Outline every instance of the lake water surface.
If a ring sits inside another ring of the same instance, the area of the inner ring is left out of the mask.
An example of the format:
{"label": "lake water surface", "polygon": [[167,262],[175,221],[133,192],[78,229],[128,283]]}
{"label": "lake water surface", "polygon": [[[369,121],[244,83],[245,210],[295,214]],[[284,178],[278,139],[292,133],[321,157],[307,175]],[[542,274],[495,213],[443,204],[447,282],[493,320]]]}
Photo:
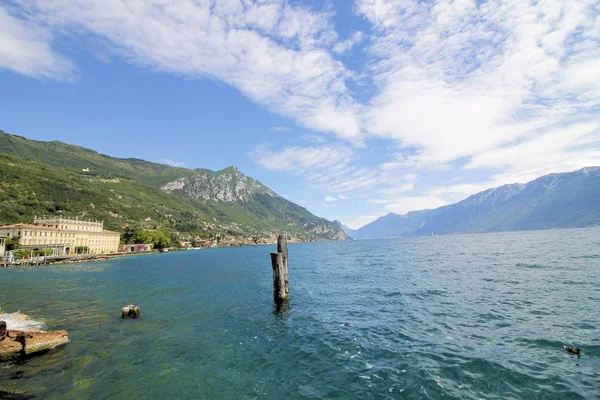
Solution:
{"label": "lake water surface", "polygon": [[[275,246],[214,249],[131,257],[96,263],[0,269],[0,308],[6,313],[21,311],[50,329],[68,329],[71,344],[20,364],[0,364],[0,390],[19,390],[39,398],[58,399],[396,399],[493,399],[600,399],[600,229],[585,229],[302,244],[290,244],[291,299],[289,309],[275,313],[272,302],[272,275],[269,253]],[[141,320],[120,320],[120,308],[131,303],[141,306]],[[584,349],[581,358],[565,352],[563,344],[575,345]]]}

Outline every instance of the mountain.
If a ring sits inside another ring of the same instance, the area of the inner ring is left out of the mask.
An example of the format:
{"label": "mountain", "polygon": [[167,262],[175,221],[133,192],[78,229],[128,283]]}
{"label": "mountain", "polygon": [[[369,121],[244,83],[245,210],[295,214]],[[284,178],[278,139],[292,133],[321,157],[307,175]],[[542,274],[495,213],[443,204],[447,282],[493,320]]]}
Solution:
{"label": "mountain", "polygon": [[342,222],[335,220],[336,221],[332,221],[343,230],[348,238],[353,239],[355,234],[356,236],[358,233],[357,234],[358,231],[353,229],[346,225],[342,224]]}
{"label": "mountain", "polygon": [[0,224],[31,221],[34,215],[59,215],[104,220],[106,229],[124,231],[127,227],[143,229],[163,229],[181,236],[193,235],[205,238],[229,236],[270,242],[279,232],[286,232],[294,240],[323,240],[346,239],[342,229],[333,223],[312,214],[304,208],[283,198],[256,180],[245,175],[235,166],[218,171],[203,169],[194,170],[153,163],[137,159],[123,159],[107,156],[85,148],[56,141],[49,142],[35,141],[0,131]]}
{"label": "mountain", "polygon": [[340,229],[344,232],[347,240],[353,240],[352,233],[353,235],[356,231],[345,225],[341,222],[337,220],[334,220],[333,223]]}
{"label": "mountain", "polygon": [[511,184],[487,190],[470,196],[461,202],[431,210],[416,211],[401,215],[391,213],[357,230],[354,237],[360,239],[420,235],[462,233],[468,233],[584,227],[600,225],[600,167],[589,167],[573,172],[547,175],[525,184]]}
{"label": "mountain", "polygon": [[[354,231],[354,235],[353,238],[358,239],[381,238],[393,237],[407,235],[411,234],[418,229],[423,223],[425,217],[429,210],[425,210],[421,211],[415,211],[402,215],[391,213],[381,217],[374,221]],[[347,231],[346,234],[350,235]]]}

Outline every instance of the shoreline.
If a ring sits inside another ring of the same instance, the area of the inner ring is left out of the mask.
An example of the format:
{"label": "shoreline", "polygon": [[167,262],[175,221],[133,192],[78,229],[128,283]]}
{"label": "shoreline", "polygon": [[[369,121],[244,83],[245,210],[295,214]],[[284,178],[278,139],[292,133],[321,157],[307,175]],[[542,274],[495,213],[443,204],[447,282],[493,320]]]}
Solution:
{"label": "shoreline", "polygon": [[22,259],[11,263],[5,262],[0,263],[0,267],[23,266],[54,265],[88,262],[103,261],[121,257],[130,256],[148,255],[153,254],[157,254],[160,252],[153,252],[135,253],[122,253],[100,254],[81,255],[69,256],[47,256],[44,261]]}
{"label": "shoreline", "polygon": [[[77,263],[103,261],[121,257],[159,254],[167,252],[196,251],[206,250],[219,248],[238,247],[244,247],[265,246],[277,244],[276,242],[271,243],[254,243],[226,244],[207,247],[169,248],[165,251],[155,250],[144,252],[125,252],[102,254],[84,254],[74,255],[52,256],[45,256],[44,261],[40,261],[39,256],[32,259],[23,259],[10,263],[5,260],[0,261],[0,268],[6,268],[14,266],[27,266],[50,265],[56,265]],[[335,239],[333,240],[318,240],[289,242],[292,243],[310,243],[334,241],[341,241]]]}

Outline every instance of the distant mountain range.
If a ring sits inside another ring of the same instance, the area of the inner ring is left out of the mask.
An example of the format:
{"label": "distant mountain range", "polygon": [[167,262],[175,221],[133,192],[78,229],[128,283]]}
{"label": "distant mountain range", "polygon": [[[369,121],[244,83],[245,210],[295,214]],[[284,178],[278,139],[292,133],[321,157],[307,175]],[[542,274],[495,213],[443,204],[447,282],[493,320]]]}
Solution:
{"label": "distant mountain range", "polygon": [[146,229],[163,229],[167,231],[204,237],[227,236],[271,240],[283,231],[298,240],[325,240],[346,239],[340,226],[312,214],[304,208],[280,196],[256,180],[245,175],[234,166],[218,171],[200,169],[194,170],[153,163],[137,159],[123,159],[107,156],[85,148],[56,141],[46,142],[29,140],[23,137],[8,134],[0,130],[0,224],[32,221],[34,215],[57,215],[104,220],[106,229],[122,231],[127,227]]}
{"label": "distant mountain range", "polygon": [[574,172],[550,174],[525,184],[510,184],[491,189],[472,195],[460,202],[430,210],[415,211],[402,215],[390,213],[356,230],[344,227],[346,234],[355,239],[365,239],[423,235],[440,234],[492,232],[504,231],[583,227],[600,225],[600,167],[588,167]]}

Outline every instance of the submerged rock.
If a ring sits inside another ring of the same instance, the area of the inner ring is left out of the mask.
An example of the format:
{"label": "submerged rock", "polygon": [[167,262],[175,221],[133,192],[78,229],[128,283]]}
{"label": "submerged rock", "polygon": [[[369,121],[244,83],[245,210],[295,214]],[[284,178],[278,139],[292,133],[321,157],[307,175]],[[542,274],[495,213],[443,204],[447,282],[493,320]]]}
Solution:
{"label": "submerged rock", "polygon": [[567,352],[575,354],[581,354],[581,349],[577,347],[567,346],[563,346],[563,347]]}

